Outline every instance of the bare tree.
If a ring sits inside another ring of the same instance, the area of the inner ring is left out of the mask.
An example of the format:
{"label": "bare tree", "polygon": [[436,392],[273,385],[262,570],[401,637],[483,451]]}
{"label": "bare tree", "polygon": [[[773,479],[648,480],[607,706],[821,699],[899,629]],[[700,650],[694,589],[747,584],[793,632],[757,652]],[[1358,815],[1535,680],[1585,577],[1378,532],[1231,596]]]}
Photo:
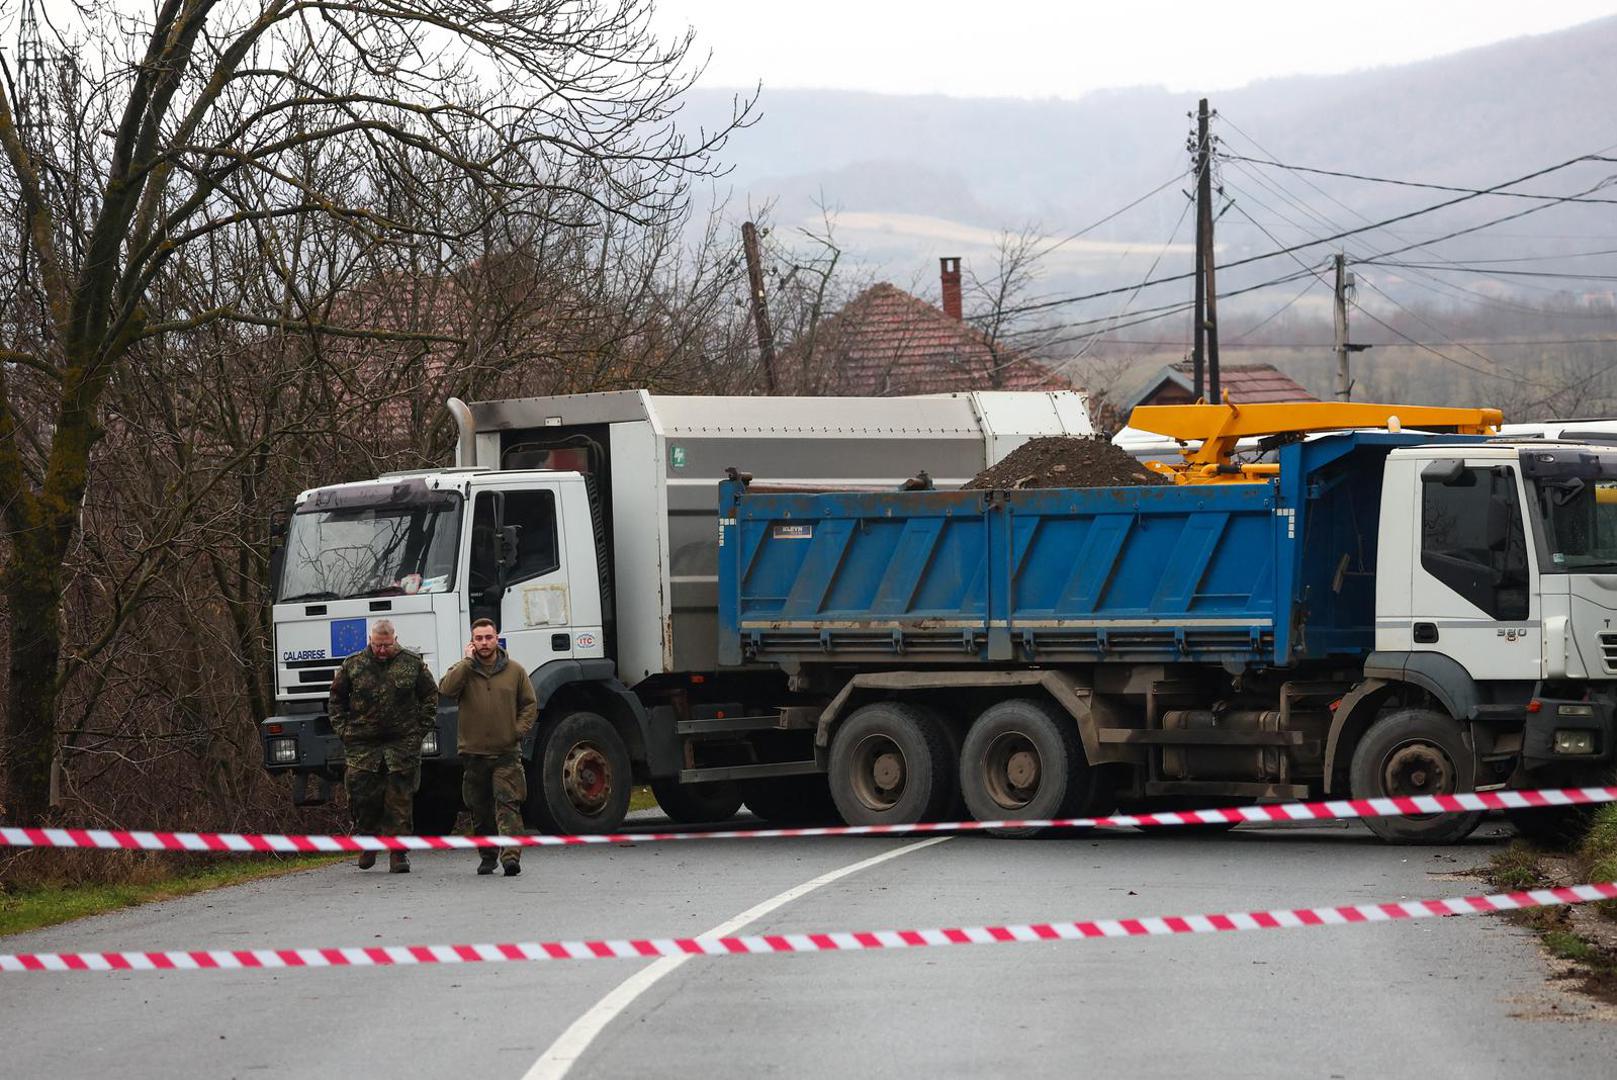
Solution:
{"label": "bare tree", "polygon": [[[446,333],[354,300],[388,279],[431,280],[490,256],[504,225],[533,221],[600,234],[605,221],[652,227],[681,215],[690,180],[714,171],[713,153],[731,128],[688,137],[671,122],[693,75],[690,36],[662,43],[649,31],[649,0],[388,0],[330,4],[317,0],[160,0],[143,16],[110,4],[82,8],[85,45],[56,44],[79,58],[63,108],[19,116],[19,105],[34,99],[14,70],[0,66],[0,215],[0,293],[10,308],[0,344],[0,512],[5,520],[4,595],[9,621],[5,764],[9,817],[32,822],[46,814],[59,694],[78,662],[63,663],[65,574],[83,518],[94,510],[92,480],[103,447],[170,443],[174,467],[203,499],[237,469],[192,470],[183,457],[195,448],[227,461],[260,457],[297,415],[278,409],[235,432],[239,446],[219,441],[234,422],[218,415],[202,439],[191,425],[204,404],[192,398],[164,432],[123,427],[108,402],[196,374],[212,357],[252,355],[268,368],[252,390],[277,406],[286,395],[372,403],[377,387],[354,357],[355,341],[414,351],[410,371],[423,379],[442,350],[476,348],[470,328]],[[149,585],[169,562],[154,555],[124,568]],[[295,376],[312,369],[333,376],[308,386]],[[137,543],[135,553],[174,550],[156,541]]]}

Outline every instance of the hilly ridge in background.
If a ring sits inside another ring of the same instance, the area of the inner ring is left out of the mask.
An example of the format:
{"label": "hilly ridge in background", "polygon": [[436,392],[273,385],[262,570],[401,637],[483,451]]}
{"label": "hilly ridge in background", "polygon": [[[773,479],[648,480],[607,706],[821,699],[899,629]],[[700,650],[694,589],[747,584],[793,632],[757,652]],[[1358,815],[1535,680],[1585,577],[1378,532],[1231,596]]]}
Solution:
{"label": "hilly ridge in background", "polygon": [[[1075,100],[975,99],[815,90],[773,90],[764,86],[759,123],[737,135],[726,150],[733,191],[753,207],[768,205],[777,232],[820,226],[823,205],[833,211],[839,247],[869,272],[935,297],[937,256],[961,254],[978,274],[991,275],[994,234],[1032,224],[1051,237],[1067,236],[1185,173],[1196,95],[1146,87],[1096,92]],[[1617,16],[1574,27],[1407,65],[1325,76],[1276,79],[1210,95],[1220,152],[1322,169],[1465,188],[1485,188],[1571,158],[1616,149]],[[1617,257],[1576,254],[1617,246],[1617,204],[1571,205],[1492,197],[1475,199],[1380,230],[1220,274],[1221,294],[1324,263],[1340,248],[1352,262],[1531,209],[1520,219],[1400,256],[1421,263],[1448,261],[1539,272],[1617,276]],[[1224,264],[1459,197],[1457,193],[1319,176],[1227,159],[1217,172],[1227,206],[1219,221],[1219,262]],[[1059,297],[1128,283],[1188,271],[1192,233],[1184,196],[1188,175],[1116,219],[1063,246],[1041,265],[1040,294]],[[1610,303],[1611,283],[1520,275],[1417,271],[1364,268],[1362,298],[1444,309],[1482,304],[1565,307]],[[1617,163],[1587,162],[1520,185],[1514,191],[1566,196],[1617,175]],[[1295,282],[1230,302],[1225,325],[1253,324],[1298,290]],[[733,92],[704,89],[693,94],[685,120],[700,122],[728,111]],[[1316,289],[1277,325],[1317,320],[1327,314],[1328,292]],[[1111,301],[1060,309],[1058,317],[1081,319],[1115,314]],[[1134,309],[1174,300],[1189,289],[1163,285],[1142,293]],[[1442,394],[1464,392],[1463,366],[1454,371]],[[1614,188],[1590,194],[1591,199],[1617,199]],[[1310,367],[1306,380],[1317,389],[1324,378]],[[1141,363],[1177,357],[1172,348]]]}
{"label": "hilly ridge in background", "polygon": [[[1188,167],[1185,144],[1197,95],[1150,88],[1101,91],[1070,102],[895,96],[843,91],[773,90],[764,87],[759,123],[736,136],[724,154],[734,167],[728,182],[757,201],[777,199],[776,219],[786,226],[816,219],[819,194],[841,211],[920,214],[993,230],[1036,221],[1053,234],[1080,227],[1138,197]],[[1617,16],[1553,34],[1530,37],[1410,65],[1338,75],[1270,80],[1211,97],[1223,120],[1214,124],[1225,150],[1262,157],[1243,132],[1286,163],[1470,187],[1488,186],[1540,166],[1617,144],[1617,64]],[[1437,199],[1429,192],[1314,179],[1364,214],[1393,213]],[[1171,192],[1092,235],[1159,244],[1181,209]],[[1617,237],[1617,223],[1605,207],[1564,207],[1510,231],[1544,237],[1598,231]],[[732,91],[695,91],[687,119],[711,119],[729,109]],[[1471,211],[1477,221],[1498,211],[1498,200]],[[1536,190],[1566,190],[1544,180]]]}

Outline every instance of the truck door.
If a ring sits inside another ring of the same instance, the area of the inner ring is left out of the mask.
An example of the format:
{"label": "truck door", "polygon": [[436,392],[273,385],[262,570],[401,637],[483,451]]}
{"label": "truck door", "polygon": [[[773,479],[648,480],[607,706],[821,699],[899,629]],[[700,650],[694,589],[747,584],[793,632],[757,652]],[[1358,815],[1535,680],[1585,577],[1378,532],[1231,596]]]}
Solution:
{"label": "truck door", "polygon": [[1418,553],[1412,571],[1411,630],[1414,651],[1443,653],[1459,663],[1478,680],[1537,679],[1540,673],[1540,618],[1529,558],[1517,469],[1496,461],[1450,459],[1428,462],[1421,471],[1418,496]]}
{"label": "truck door", "polygon": [[572,606],[567,573],[564,535],[557,522],[558,485],[538,484],[516,489],[479,490],[475,496],[469,557],[467,639],[471,620],[493,618],[509,655],[531,672],[551,660],[573,656]]}

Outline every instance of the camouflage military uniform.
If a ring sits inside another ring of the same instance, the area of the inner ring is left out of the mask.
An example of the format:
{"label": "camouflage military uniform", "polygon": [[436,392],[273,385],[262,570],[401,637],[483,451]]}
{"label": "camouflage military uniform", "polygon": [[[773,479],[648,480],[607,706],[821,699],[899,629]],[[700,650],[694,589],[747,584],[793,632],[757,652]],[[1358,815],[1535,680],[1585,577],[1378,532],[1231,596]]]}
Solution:
{"label": "camouflage military uniform", "polygon": [[[463,798],[472,813],[474,833],[478,835],[521,836],[525,831],[522,816],[522,807],[527,795],[525,770],[519,750],[497,755],[463,755],[461,759],[463,770]],[[520,847],[504,847],[499,849],[501,863],[510,866],[520,863]]]}
{"label": "camouflage military uniform", "polygon": [[408,835],[413,829],[413,797],[420,783],[421,741],[436,722],[437,686],[420,656],[401,649],[386,661],[378,659],[369,647],[346,658],[333,679],[329,707],[331,725],[344,744],[346,760],[345,783],[357,833],[368,835]]}

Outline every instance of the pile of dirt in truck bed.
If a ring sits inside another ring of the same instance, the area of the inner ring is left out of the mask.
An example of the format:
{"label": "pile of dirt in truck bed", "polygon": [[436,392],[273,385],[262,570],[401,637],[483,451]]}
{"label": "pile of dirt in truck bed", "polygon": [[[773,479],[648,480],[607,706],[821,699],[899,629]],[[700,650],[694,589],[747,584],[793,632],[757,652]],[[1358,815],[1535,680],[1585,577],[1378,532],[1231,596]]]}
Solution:
{"label": "pile of dirt in truck bed", "polygon": [[965,488],[1011,490],[1053,488],[1089,488],[1170,484],[1171,480],[1147,469],[1128,453],[1099,438],[1065,437],[1037,437],[1022,445],[997,464],[978,474]]}

